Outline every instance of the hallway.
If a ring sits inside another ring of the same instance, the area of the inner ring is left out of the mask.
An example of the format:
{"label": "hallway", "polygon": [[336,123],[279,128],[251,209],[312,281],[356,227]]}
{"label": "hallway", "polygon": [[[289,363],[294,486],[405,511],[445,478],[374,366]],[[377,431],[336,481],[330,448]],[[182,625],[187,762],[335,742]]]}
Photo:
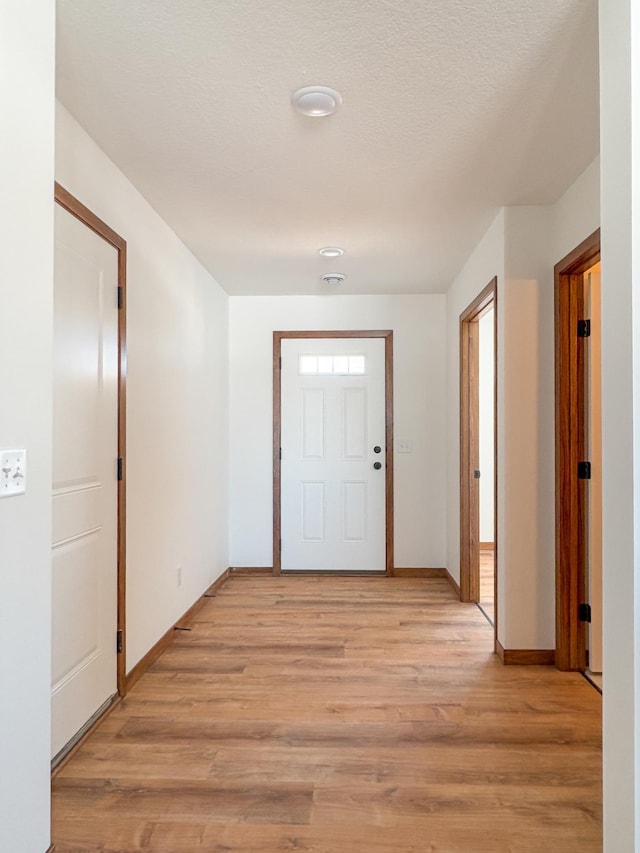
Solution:
{"label": "hallway", "polygon": [[601,850],[601,699],[581,676],[538,667],[502,667],[491,653],[492,630],[476,606],[459,604],[444,579],[233,576],[199,612],[189,632],[183,632],[56,777],[53,788],[54,839],[57,853],[126,851],[274,853],[280,851],[407,853],[430,850],[465,853],[538,852],[548,847],[558,853]]}

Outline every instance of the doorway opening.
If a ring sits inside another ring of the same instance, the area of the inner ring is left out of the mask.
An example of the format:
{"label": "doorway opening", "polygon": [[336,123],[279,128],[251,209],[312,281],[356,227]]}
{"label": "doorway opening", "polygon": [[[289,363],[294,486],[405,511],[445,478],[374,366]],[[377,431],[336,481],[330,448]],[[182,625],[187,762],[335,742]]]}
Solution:
{"label": "doorway opening", "polygon": [[289,572],[392,573],[393,564],[393,331],[274,331],[273,359],[273,573]]}
{"label": "doorway opening", "polygon": [[598,687],[602,672],[602,539],[600,348],[600,234],[599,229],[555,266],[555,272],[556,534],[556,665],[559,669],[580,671],[591,677]]}
{"label": "doorway opening", "polygon": [[491,623],[497,637],[497,448],[496,444],[497,428],[497,280],[495,277],[460,315],[460,596],[462,601],[475,602]]}
{"label": "doorway opening", "polygon": [[53,658],[54,684],[52,689],[53,749],[52,769],[57,768],[102,716],[126,690],[125,626],[126,490],[126,241],[57,182],[54,191],[56,218],[56,245],[54,367],[54,462],[53,611]]}

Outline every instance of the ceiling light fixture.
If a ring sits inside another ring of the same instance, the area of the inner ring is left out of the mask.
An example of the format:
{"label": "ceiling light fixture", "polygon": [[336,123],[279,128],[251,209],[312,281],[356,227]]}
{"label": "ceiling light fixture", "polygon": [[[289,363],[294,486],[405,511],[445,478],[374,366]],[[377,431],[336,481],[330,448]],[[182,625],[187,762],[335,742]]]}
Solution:
{"label": "ceiling light fixture", "polygon": [[339,93],[333,89],[322,86],[308,86],[300,89],[293,93],[291,100],[294,107],[302,114],[313,117],[321,117],[329,115],[336,111],[343,101]]}
{"label": "ceiling light fixture", "polygon": [[319,254],[324,257],[333,258],[341,256],[344,254],[344,250],[338,247],[332,246],[328,246],[320,249],[318,251]]}
{"label": "ceiling light fixture", "polygon": [[345,280],[345,276],[340,273],[328,273],[324,275],[323,274],[322,279],[326,284],[335,285],[341,284]]}

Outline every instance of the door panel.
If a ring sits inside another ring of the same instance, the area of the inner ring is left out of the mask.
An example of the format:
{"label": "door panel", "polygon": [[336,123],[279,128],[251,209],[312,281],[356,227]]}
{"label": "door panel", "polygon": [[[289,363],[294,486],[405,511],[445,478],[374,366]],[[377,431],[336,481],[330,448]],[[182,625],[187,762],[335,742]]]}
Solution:
{"label": "door panel", "polygon": [[306,388],[301,391],[302,399],[302,422],[303,442],[302,455],[304,460],[322,460],[324,456],[324,390],[320,388]]}
{"label": "door panel", "polygon": [[117,297],[117,250],[57,204],[55,208],[53,501],[52,586],[52,756],[57,754],[116,690],[117,564],[118,318]]}
{"label": "door panel", "polygon": [[283,570],[386,570],[385,485],[385,341],[380,338],[337,339],[301,339],[282,340],[281,447],[281,566]]}

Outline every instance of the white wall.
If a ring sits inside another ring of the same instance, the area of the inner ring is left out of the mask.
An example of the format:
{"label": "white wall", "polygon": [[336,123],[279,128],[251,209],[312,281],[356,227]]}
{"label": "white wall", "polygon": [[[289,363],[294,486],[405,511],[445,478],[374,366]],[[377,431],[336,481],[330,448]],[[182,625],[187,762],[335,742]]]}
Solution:
{"label": "white wall", "polygon": [[640,11],[636,0],[600,0],[601,172],[602,212],[601,235],[602,261],[602,386],[603,542],[603,715],[604,853],[629,853],[640,848],[639,752],[640,718],[637,711],[640,682],[638,644],[640,625],[640,536],[634,531],[640,531],[640,346],[640,263],[637,252],[640,245],[640,118],[638,103],[640,96]]}
{"label": "white wall", "polygon": [[[127,349],[128,353],[127,404],[127,669],[131,668],[227,566],[227,515],[228,297],[133,186],[60,104],[56,124],[56,179],[128,241]],[[182,566],[183,586],[177,583],[177,567]]]}
{"label": "white wall", "polygon": [[479,487],[480,535],[480,542],[494,542],[494,536],[494,333],[494,313],[492,308],[478,322],[479,350],[479,467],[481,474]]}
{"label": "white wall", "polygon": [[0,263],[1,330],[0,337],[0,448],[25,447],[28,453],[28,485],[26,495],[0,500],[0,680],[0,753],[3,771],[0,777],[0,850],[15,853],[44,853],[50,842],[49,811],[51,537],[51,393],[53,214],[52,203],[54,124],[54,5],[48,0],[7,0],[0,5],[0,110],[3,119],[0,137],[0,174],[2,217]]}
{"label": "white wall", "polygon": [[442,452],[445,442],[444,387],[444,296],[349,296],[331,295],[312,297],[230,297],[230,461],[230,556],[232,566],[272,566],[272,334],[273,330],[394,329],[394,437],[413,440],[413,454],[395,454],[395,565],[401,567],[445,567],[445,460]]}
{"label": "white wall", "polygon": [[543,207],[513,207],[505,209],[505,279],[501,307],[504,322],[503,357],[499,367],[503,381],[503,400],[502,419],[499,423],[499,441],[502,452],[499,469],[504,501],[498,517],[500,544],[498,556],[498,595],[501,608],[498,620],[498,637],[505,649],[555,649],[555,576],[554,357],[554,285],[550,251],[552,243],[551,209]]}
{"label": "white wall", "polygon": [[555,265],[574,249],[587,237],[597,230],[600,226],[600,158],[597,157],[552,208],[553,238],[553,251],[552,261]]}

